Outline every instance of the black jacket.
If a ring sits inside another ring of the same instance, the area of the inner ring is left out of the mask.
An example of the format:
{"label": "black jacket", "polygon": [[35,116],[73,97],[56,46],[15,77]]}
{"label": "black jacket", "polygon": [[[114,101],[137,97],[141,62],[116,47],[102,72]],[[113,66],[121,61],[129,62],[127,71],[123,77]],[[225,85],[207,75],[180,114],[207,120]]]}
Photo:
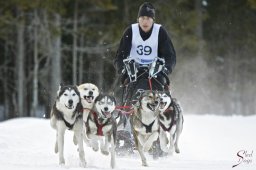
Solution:
{"label": "black jacket", "polygon": [[[171,73],[176,63],[176,54],[173,45],[169,36],[166,30],[161,26],[159,31],[158,40],[158,57],[166,59],[165,60],[165,65],[168,70],[169,73]],[[120,75],[124,65],[123,62],[124,58],[125,59],[130,55],[132,39],[132,28],[130,25],[125,31],[121,39],[119,47],[117,51],[116,56],[114,63],[115,67],[117,70]],[[146,33],[139,27],[140,33],[141,36],[143,40],[145,40],[149,38],[152,32],[153,28],[153,25],[150,31]]]}

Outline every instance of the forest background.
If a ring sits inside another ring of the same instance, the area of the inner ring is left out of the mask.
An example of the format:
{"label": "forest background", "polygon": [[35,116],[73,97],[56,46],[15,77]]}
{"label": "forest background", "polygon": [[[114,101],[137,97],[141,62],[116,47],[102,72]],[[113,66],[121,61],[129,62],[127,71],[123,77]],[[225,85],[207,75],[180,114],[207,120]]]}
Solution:
{"label": "forest background", "polygon": [[[118,76],[113,66],[113,62],[118,45],[125,28],[131,24],[136,22],[139,5],[145,1],[139,0],[7,0],[0,0],[0,121],[16,117],[49,117],[49,111],[56,96],[56,92],[60,83],[80,85],[79,84],[87,82],[95,83],[101,89],[106,92],[115,91],[117,95],[120,91]],[[156,23],[162,24],[169,33],[175,48],[177,57],[177,65],[170,76],[172,95],[180,100],[185,113],[202,114],[235,115],[249,115],[256,114],[256,65],[256,0],[151,0],[156,9]]]}

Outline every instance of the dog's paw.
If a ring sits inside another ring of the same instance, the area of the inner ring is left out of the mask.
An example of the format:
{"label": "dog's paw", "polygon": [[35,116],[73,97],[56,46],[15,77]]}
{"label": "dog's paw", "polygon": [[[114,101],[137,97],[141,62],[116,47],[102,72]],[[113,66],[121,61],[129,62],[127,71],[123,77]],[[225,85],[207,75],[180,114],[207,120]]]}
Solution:
{"label": "dog's paw", "polygon": [[61,158],[59,161],[59,165],[62,167],[66,166],[65,165],[65,161],[64,158]]}
{"label": "dog's paw", "polygon": [[97,152],[99,149],[98,145],[93,145],[91,146],[93,150],[93,151]]}
{"label": "dog's paw", "polygon": [[109,155],[109,152],[104,150],[101,150],[101,153],[105,155]]}
{"label": "dog's paw", "polygon": [[98,142],[94,141],[90,141],[90,145],[95,152],[97,152],[99,149]]}
{"label": "dog's paw", "polygon": [[99,149],[98,147],[92,147],[93,151],[97,152]]}
{"label": "dog's paw", "polygon": [[86,168],[87,164],[86,161],[80,161],[79,166],[83,168]]}
{"label": "dog's paw", "polygon": [[145,161],[143,161],[142,163],[142,167],[143,166],[147,167],[148,165],[149,164]]}
{"label": "dog's paw", "polygon": [[67,168],[64,163],[60,163],[59,166],[62,168]]}
{"label": "dog's paw", "polygon": [[179,148],[175,148],[175,151],[177,154],[180,153],[180,149]]}
{"label": "dog's paw", "polygon": [[91,145],[92,148],[96,153],[99,149],[99,147],[97,142],[92,142]]}

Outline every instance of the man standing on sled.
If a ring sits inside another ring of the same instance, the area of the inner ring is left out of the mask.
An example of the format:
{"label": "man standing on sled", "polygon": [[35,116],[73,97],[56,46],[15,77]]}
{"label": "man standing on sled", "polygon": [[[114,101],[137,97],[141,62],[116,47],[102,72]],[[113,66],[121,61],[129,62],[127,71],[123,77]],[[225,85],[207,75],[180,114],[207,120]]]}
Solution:
{"label": "man standing on sled", "polygon": [[[166,30],[159,24],[155,23],[155,9],[152,4],[148,2],[144,2],[139,9],[137,21],[138,23],[133,24],[129,26],[126,29],[121,39],[114,63],[116,69],[121,78],[121,82],[124,88],[122,99],[122,106],[128,105],[129,106],[134,99],[138,99],[139,89],[146,90],[157,90],[159,91],[168,90],[169,81],[168,76],[173,70],[175,66],[176,62],[176,54],[171,40]],[[158,141],[155,145],[155,148],[160,148],[157,145]]]}
{"label": "man standing on sled", "polygon": [[[155,23],[155,9],[152,4],[148,2],[144,2],[139,9],[137,21],[138,23],[133,24],[129,26],[126,29],[121,39],[114,63],[116,69],[121,78],[121,82],[123,86],[123,93],[121,105],[125,108],[126,105],[130,105],[134,100],[136,101],[140,95],[139,89],[146,90],[157,90],[159,91],[168,90],[169,80],[168,76],[173,70],[176,63],[176,54],[171,40],[166,30],[159,24]],[[154,143],[153,156],[158,157],[162,151],[159,146],[159,141]],[[174,103],[175,105],[178,103]]]}
{"label": "man standing on sled", "polygon": [[[119,47],[117,52],[115,61],[114,63],[117,70],[121,77],[121,83],[124,84],[131,82],[125,66],[124,60],[129,58],[129,61],[135,62],[136,66],[138,70],[138,74],[142,73],[148,67],[158,58],[160,63],[164,65],[152,81],[152,90],[164,90],[164,86],[166,85],[166,79],[173,69],[176,63],[176,54],[171,40],[166,30],[159,24],[155,23],[155,9],[151,3],[145,2],[140,6],[137,19],[138,23],[133,24],[128,27],[125,31],[121,39]],[[141,89],[148,90],[149,88],[148,83],[143,83],[135,89]],[[148,74],[144,76],[148,76]]]}

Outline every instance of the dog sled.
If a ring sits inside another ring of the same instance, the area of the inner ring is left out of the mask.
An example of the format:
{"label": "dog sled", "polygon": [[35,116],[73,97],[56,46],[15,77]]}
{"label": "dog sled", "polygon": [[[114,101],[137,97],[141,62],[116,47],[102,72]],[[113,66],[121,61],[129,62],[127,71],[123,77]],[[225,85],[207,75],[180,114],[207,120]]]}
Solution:
{"label": "dog sled", "polygon": [[123,82],[122,89],[123,87],[122,98],[122,105],[126,106],[128,105],[132,105],[132,100],[136,100],[136,99],[141,92],[145,90],[156,90],[158,91],[169,90],[169,87],[170,81],[167,75],[162,72],[162,71],[165,67],[165,63],[164,59],[158,58],[155,59],[152,64],[148,65],[144,65],[138,64],[132,59],[129,58],[124,60],[125,68],[122,73],[124,75],[128,75],[123,77],[124,80],[120,80]]}

